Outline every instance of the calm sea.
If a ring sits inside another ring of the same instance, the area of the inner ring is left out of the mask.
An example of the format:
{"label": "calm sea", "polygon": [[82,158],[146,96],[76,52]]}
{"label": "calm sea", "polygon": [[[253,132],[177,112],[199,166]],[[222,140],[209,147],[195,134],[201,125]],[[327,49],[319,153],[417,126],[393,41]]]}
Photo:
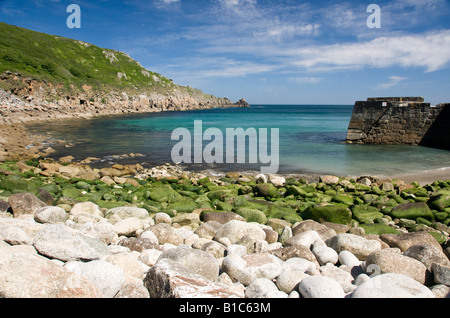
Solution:
{"label": "calm sea", "polygon": [[[116,162],[125,163],[129,161],[155,165],[171,162],[171,150],[177,142],[171,140],[172,130],[181,127],[188,128],[193,135],[195,120],[202,120],[204,131],[208,128],[219,128],[225,137],[227,128],[267,128],[270,136],[270,128],[279,128],[279,173],[311,173],[345,175],[387,175],[408,173],[450,167],[450,151],[414,146],[356,145],[343,144],[352,113],[353,105],[252,105],[252,108],[231,108],[182,112],[168,112],[98,118],[90,120],[74,120],[32,125],[30,130],[41,133],[52,132],[53,137],[74,143],[74,148],[54,147],[57,151],[56,157],[72,154],[76,159],[83,159],[89,156],[102,158],[105,163]],[[260,165],[242,164],[188,165],[191,170],[208,169],[223,171],[259,170]],[[117,161],[111,155],[138,153],[146,155],[142,158]],[[210,142],[204,141],[203,147]]]}

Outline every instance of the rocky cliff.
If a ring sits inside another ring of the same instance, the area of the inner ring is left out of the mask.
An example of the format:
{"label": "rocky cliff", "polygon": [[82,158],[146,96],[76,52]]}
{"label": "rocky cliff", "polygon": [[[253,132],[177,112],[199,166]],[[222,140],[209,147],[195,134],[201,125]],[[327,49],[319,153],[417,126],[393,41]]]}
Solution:
{"label": "rocky cliff", "polygon": [[0,76],[0,82],[7,83],[10,89],[6,90],[0,88],[0,124],[36,121],[51,119],[59,119],[75,117],[87,117],[113,115],[132,113],[142,113],[168,111],[179,111],[225,107],[250,107],[244,99],[234,103],[227,98],[219,98],[191,88],[175,87],[164,93],[152,91],[97,90],[88,85],[84,85],[81,90],[70,93],[59,85],[55,85],[46,81],[39,81],[30,77],[8,71]]}
{"label": "rocky cliff", "polygon": [[425,103],[422,97],[384,97],[380,98],[370,98],[366,101],[357,101],[354,107],[353,114],[349,125],[346,142],[351,143],[378,144],[401,144],[422,145],[446,149],[450,149],[450,104],[441,104],[434,106],[429,103]]}

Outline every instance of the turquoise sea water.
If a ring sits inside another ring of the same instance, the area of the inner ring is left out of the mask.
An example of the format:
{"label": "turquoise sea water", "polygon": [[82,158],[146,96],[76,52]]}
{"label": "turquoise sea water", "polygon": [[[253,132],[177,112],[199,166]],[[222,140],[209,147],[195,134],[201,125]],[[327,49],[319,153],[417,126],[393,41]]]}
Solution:
{"label": "turquoise sea water", "polygon": [[[110,156],[128,153],[143,153],[145,158],[139,158],[134,161],[151,165],[161,164],[171,162],[171,150],[177,142],[171,140],[172,131],[177,128],[187,128],[193,136],[195,119],[203,122],[203,131],[209,128],[219,128],[226,137],[226,128],[267,128],[270,136],[270,128],[278,128],[280,137],[279,161],[280,161],[279,173],[311,173],[343,175],[387,175],[408,173],[450,167],[450,151],[414,146],[356,145],[343,144],[352,113],[353,105],[252,105],[252,108],[233,108],[179,112],[168,112],[98,118],[90,120],[74,120],[32,125],[30,130],[41,133],[52,132],[53,137],[63,139],[74,144],[73,148],[55,147],[58,157],[69,154],[81,160],[89,156],[105,158],[106,162],[112,160]],[[260,170],[260,164],[196,164],[188,167],[195,170],[208,169],[228,171]],[[207,145],[210,141],[204,141],[203,146]],[[268,145],[269,153],[272,145]]]}

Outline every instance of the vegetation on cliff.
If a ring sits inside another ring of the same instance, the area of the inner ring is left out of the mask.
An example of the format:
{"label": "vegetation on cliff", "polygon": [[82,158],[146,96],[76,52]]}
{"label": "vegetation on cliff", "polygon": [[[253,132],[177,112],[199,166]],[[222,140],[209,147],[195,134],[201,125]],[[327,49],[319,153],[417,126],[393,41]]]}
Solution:
{"label": "vegetation on cliff", "polygon": [[[0,83],[0,87],[8,91],[19,91],[25,84],[22,79],[26,77],[40,82],[51,83],[52,87],[66,94],[84,93],[88,87],[95,91],[116,91],[125,92],[129,94],[156,93],[163,95],[170,95],[174,90],[181,91],[188,96],[214,99],[215,97],[204,93],[199,90],[178,85],[163,75],[147,70],[138,62],[131,58],[128,54],[114,50],[101,48],[85,42],[33,31],[0,22],[0,74],[3,74]],[[20,74],[20,78],[4,75],[15,73]]]}

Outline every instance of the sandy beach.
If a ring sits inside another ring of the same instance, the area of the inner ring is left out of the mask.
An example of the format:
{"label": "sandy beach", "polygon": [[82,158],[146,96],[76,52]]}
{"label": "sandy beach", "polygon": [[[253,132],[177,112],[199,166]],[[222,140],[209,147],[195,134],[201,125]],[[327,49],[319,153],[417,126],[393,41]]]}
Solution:
{"label": "sandy beach", "polygon": [[446,168],[438,169],[415,173],[398,175],[390,176],[390,178],[403,180],[404,182],[409,183],[416,181],[422,186],[432,183],[437,180],[450,180],[450,167]]}

